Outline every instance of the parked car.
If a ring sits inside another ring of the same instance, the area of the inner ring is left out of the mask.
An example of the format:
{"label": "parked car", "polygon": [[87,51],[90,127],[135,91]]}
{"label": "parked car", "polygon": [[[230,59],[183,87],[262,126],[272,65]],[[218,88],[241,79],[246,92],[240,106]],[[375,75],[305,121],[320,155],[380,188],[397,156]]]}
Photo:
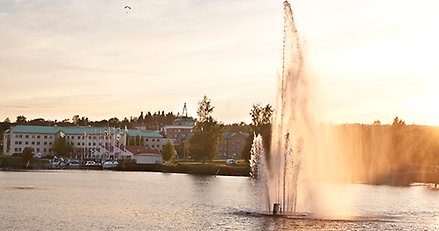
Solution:
{"label": "parked car", "polygon": [[68,168],[73,169],[78,169],[80,164],[81,163],[77,160],[70,160],[67,164]]}
{"label": "parked car", "polygon": [[51,162],[51,168],[55,169],[64,168],[68,165],[67,164],[64,160],[63,158],[59,158],[55,156]]}
{"label": "parked car", "polygon": [[85,167],[86,166],[92,167],[97,165],[98,164],[94,161],[88,161],[85,163]]}
{"label": "parked car", "polygon": [[105,169],[113,169],[117,168],[119,163],[118,164],[117,160],[108,160],[104,162],[102,166],[104,170]]}
{"label": "parked car", "polygon": [[102,164],[98,162],[96,162],[92,160],[89,160],[85,162],[81,165],[81,168],[86,169],[97,170],[102,169]]}
{"label": "parked car", "polygon": [[39,159],[42,158],[42,154],[40,153],[33,153],[33,158]]}

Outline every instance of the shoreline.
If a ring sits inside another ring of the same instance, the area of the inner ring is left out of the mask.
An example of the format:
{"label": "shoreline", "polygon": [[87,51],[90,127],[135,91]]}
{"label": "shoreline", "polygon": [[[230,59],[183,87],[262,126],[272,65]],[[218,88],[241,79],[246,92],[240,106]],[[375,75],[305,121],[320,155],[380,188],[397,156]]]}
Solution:
{"label": "shoreline", "polygon": [[[115,171],[139,171],[152,172],[175,173],[182,173],[198,175],[214,175],[250,177],[250,166],[245,164],[226,165],[224,164],[209,162],[204,163],[198,162],[194,162],[174,163],[169,165],[159,164],[138,164],[130,162],[121,161],[118,167],[110,170]],[[40,161],[33,161],[30,167],[26,168],[21,162],[16,162],[2,161],[0,164],[0,171],[16,171],[39,170],[58,170],[58,168],[51,168],[47,163]],[[103,170],[102,167],[98,168],[95,167],[91,168],[82,165],[77,168],[69,168],[67,167],[59,169],[74,170]]]}
{"label": "shoreline", "polygon": [[27,169],[23,168],[3,167],[0,168],[0,171],[11,172],[16,172],[39,171],[53,171],[62,170],[85,171],[113,171],[136,172],[150,172],[173,173],[178,173],[196,175],[229,176],[246,177],[250,177],[250,173],[246,171],[246,168],[227,168],[223,167],[211,168],[210,167],[206,168],[201,167],[201,168],[174,167],[166,166],[141,166],[136,168],[123,169],[119,168],[110,170],[97,169],[77,168],[76,169],[70,168],[55,169],[47,168],[31,168]]}

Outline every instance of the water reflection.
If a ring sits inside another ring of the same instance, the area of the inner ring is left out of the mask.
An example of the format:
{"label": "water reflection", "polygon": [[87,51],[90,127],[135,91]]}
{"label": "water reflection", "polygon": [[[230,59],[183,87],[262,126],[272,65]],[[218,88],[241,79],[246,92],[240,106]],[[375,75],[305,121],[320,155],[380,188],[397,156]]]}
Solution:
{"label": "water reflection", "polygon": [[350,195],[338,202],[340,206],[348,206],[360,216],[347,219],[316,219],[307,213],[307,217],[279,217],[267,216],[257,207],[258,195],[250,179],[242,177],[202,176],[140,172],[82,171],[39,171],[35,172],[0,172],[0,230],[28,230],[43,229],[78,230],[83,229],[114,230],[118,229],[129,230],[298,230],[326,230],[330,229],[371,230],[396,229],[400,230],[439,229],[439,192],[422,186],[406,187],[373,186],[361,185],[329,186],[324,190],[331,194],[330,190]]}

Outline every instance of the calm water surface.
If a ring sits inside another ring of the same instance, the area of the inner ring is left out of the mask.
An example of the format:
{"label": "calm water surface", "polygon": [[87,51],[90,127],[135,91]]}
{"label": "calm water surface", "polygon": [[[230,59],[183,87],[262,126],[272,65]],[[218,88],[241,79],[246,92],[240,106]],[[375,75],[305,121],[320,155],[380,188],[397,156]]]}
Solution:
{"label": "calm water surface", "polygon": [[242,177],[202,176],[141,172],[83,171],[61,171],[10,172],[0,171],[0,230],[372,230],[439,230],[439,192],[420,186],[405,187],[373,186],[356,184],[343,186],[343,191],[350,194],[343,203],[350,205],[362,219],[328,220],[291,217],[276,217],[261,215],[256,202],[259,197],[250,179]]}

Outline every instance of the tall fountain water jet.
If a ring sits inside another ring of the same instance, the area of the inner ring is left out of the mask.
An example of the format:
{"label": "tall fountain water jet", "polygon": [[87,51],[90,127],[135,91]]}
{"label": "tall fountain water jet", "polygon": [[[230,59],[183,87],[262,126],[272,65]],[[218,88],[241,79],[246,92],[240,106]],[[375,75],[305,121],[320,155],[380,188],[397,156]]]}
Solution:
{"label": "tall fountain water jet", "polygon": [[[310,70],[305,65],[305,60],[299,35],[294,20],[290,4],[285,0],[284,5],[284,34],[282,60],[282,73],[280,77],[273,121],[271,146],[266,158],[258,158],[263,161],[265,167],[257,169],[266,185],[266,190],[262,197],[268,211],[274,214],[289,214],[305,213],[310,216],[321,218],[347,218],[357,215],[356,209],[345,202],[355,197],[355,192],[345,192],[341,186],[335,191],[333,185],[338,184],[362,183],[383,184],[403,184],[408,182],[408,175],[403,175],[406,170],[412,168],[418,157],[418,153],[429,153],[425,148],[424,140],[415,145],[408,128],[403,132],[404,125],[395,118],[393,125],[368,125],[356,124],[340,125],[322,124],[316,125],[314,121],[314,115],[321,115],[314,112],[316,108],[312,103],[316,101],[314,97],[314,82],[310,77]],[[416,155],[408,154],[416,150]]]}
{"label": "tall fountain water jet", "polygon": [[251,170],[250,177],[255,180],[257,193],[263,196],[259,202],[259,208],[269,207],[269,200],[267,196],[267,184],[268,180],[267,173],[267,166],[266,162],[265,153],[262,136],[259,134],[254,136],[253,143],[250,152],[250,161],[249,159]]}
{"label": "tall fountain water jet", "polygon": [[273,124],[271,148],[268,160],[268,171],[267,175],[268,179],[268,192],[269,204],[274,206],[273,214],[278,206],[281,214],[290,214],[296,212],[298,188],[299,179],[301,172],[303,157],[314,151],[314,146],[312,136],[313,127],[312,120],[309,110],[309,97],[308,81],[305,74],[304,65],[303,54],[298,33],[295,24],[290,4],[286,0],[284,3],[284,21],[283,59],[282,72],[278,92],[274,119]]}

